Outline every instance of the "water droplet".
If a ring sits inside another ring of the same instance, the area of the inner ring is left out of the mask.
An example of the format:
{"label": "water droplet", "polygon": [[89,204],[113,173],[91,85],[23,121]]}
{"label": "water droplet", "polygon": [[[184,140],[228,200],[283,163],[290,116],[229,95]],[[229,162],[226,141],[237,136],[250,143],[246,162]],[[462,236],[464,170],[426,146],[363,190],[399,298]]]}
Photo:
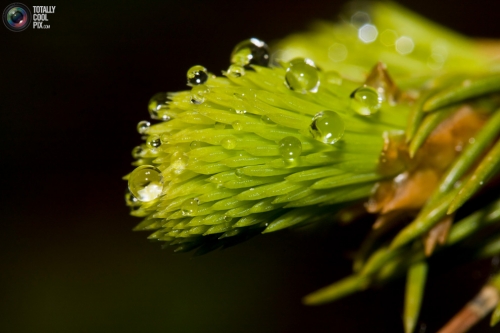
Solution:
{"label": "water droplet", "polygon": [[162,143],[161,139],[159,135],[152,135],[148,138],[147,142],[148,146],[152,147],[153,148],[158,148]]}
{"label": "water droplet", "polygon": [[269,60],[269,48],[266,43],[256,38],[250,38],[252,39],[245,40],[236,45],[231,54],[231,63],[240,66],[244,67],[247,69],[251,69],[251,65],[268,66]]}
{"label": "water droplet", "polygon": [[132,151],[132,155],[134,159],[140,159],[142,156],[144,152],[143,148],[140,146],[136,146]]}
{"label": "water droplet", "polygon": [[208,79],[208,73],[206,68],[202,66],[198,65],[197,65],[190,68],[187,73],[187,77],[188,85],[190,85],[194,86],[204,84]]}
{"label": "water droplet", "polygon": [[163,189],[163,177],[159,169],[151,165],[143,165],[136,168],[130,175],[128,181],[128,186],[131,193],[139,200],[143,202],[148,202],[153,200],[159,197]]}
{"label": "water droplet", "polygon": [[183,152],[177,151],[172,154],[170,161],[170,164],[172,168],[178,170],[184,170],[189,159],[187,156],[185,156]]}
{"label": "water droplet", "polygon": [[310,126],[310,132],[315,139],[321,142],[329,144],[334,144],[343,137],[344,131],[344,122],[340,116],[336,112],[332,111],[323,111],[318,113],[313,117],[312,122]]}
{"label": "water droplet", "polygon": [[235,137],[233,136],[229,136],[224,138],[220,141],[221,146],[226,149],[231,150],[235,148],[237,143],[237,141]]}
{"label": "water droplet", "polygon": [[358,114],[366,116],[375,114],[381,108],[382,98],[378,92],[374,88],[367,86],[362,86],[351,93],[351,106]]}
{"label": "water droplet", "polygon": [[232,123],[233,129],[240,131],[243,130],[243,126],[241,122],[240,121],[236,121]]}
{"label": "water droplet", "polygon": [[186,200],[185,200],[182,205],[181,207],[181,211],[184,216],[195,216],[198,211],[199,203],[199,199],[197,198],[190,198]]}
{"label": "water droplet", "polygon": [[288,87],[292,90],[302,93],[311,92],[317,92],[320,82],[319,78],[318,71],[314,63],[308,59],[298,58],[291,61],[287,69],[285,77],[285,82]]}
{"label": "water droplet", "polygon": [[372,69],[366,79],[363,87],[369,87],[374,88],[377,93],[381,101],[385,100],[391,104],[395,104],[400,94],[398,88],[390,76],[388,71],[384,63],[378,62]]}
{"label": "water droplet", "polygon": [[125,196],[126,205],[130,207],[132,207],[140,205],[140,201],[132,194],[128,188],[127,188]]}
{"label": "water droplet", "polygon": [[237,65],[230,65],[227,71],[223,72],[224,75],[228,77],[237,78],[238,78],[245,75],[245,71],[244,67]]}
{"label": "water droplet", "polygon": [[231,222],[233,218],[231,216],[225,215],[224,214],[223,219],[225,222]]}
{"label": "water droplet", "polygon": [[221,129],[225,129],[226,125],[226,124],[218,122],[217,121],[214,125],[214,129],[221,130]]}
{"label": "water droplet", "polygon": [[145,134],[149,128],[150,126],[150,122],[148,121],[140,121],[137,125],[137,130],[139,134]]}
{"label": "water droplet", "polygon": [[167,144],[169,141],[170,137],[170,133],[167,132],[162,134],[160,140],[161,140],[161,144]]}
{"label": "water droplet", "polygon": [[236,176],[240,178],[246,175],[244,173],[242,169],[243,168],[238,168],[240,169],[236,169],[235,174]]}
{"label": "water droplet", "polygon": [[284,138],[279,141],[279,150],[282,157],[285,162],[286,166],[290,167],[291,166],[295,166],[302,151],[302,146],[301,141],[297,138],[293,136],[289,136]]}
{"label": "water droplet", "polygon": [[199,148],[206,146],[207,145],[203,142],[199,141],[192,141],[190,144],[190,148],[191,150]]}
{"label": "water droplet", "polygon": [[276,123],[271,120],[269,116],[265,115],[262,115],[261,117],[261,121],[266,124],[271,125],[276,125]]}
{"label": "water droplet", "polygon": [[202,104],[205,100],[205,96],[208,92],[209,94],[209,89],[204,85],[197,85],[192,88],[191,93],[191,102],[194,104]]}
{"label": "water droplet", "polygon": [[325,79],[328,84],[339,85],[343,84],[342,83],[342,78],[338,72],[334,71],[329,71],[325,73]]}
{"label": "water droplet", "polygon": [[150,100],[148,104],[148,110],[151,118],[153,119],[167,121],[171,118],[164,112],[169,110],[167,93],[161,92],[163,93],[158,93],[153,96]]}

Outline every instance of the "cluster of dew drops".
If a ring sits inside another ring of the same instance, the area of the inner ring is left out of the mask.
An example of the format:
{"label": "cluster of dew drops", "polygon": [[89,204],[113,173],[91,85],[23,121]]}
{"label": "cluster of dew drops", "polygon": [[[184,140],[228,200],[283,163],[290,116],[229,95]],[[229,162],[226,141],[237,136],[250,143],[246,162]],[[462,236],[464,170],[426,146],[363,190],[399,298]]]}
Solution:
{"label": "cluster of dew drops", "polygon": [[[129,175],[126,202],[128,206],[136,207],[143,202],[149,202],[155,200],[161,195],[163,188],[163,178],[160,170],[152,165],[140,165]],[[251,38],[236,45],[231,55],[231,64],[227,71],[222,71],[226,77],[237,78],[245,75],[245,71],[252,70],[253,65],[268,67],[270,60],[270,51],[266,43],[256,38]],[[320,85],[320,71],[311,59],[297,58],[290,61],[287,66],[284,83],[287,88],[301,94],[316,93]],[[342,138],[344,133],[344,123],[341,116],[333,111],[325,110],[318,113],[312,118],[309,130],[312,137],[325,144],[334,144]],[[382,100],[379,93],[373,88],[365,85],[352,92],[351,97],[353,110],[364,116],[372,115],[379,110]],[[191,104],[202,104],[209,89],[205,84],[211,75],[204,66],[197,65],[190,68],[187,73],[187,84],[192,87],[191,94]],[[302,145],[299,139],[293,136],[288,136],[279,141],[279,150],[286,167],[294,167],[302,152]],[[151,98],[148,107],[151,119],[162,121],[167,121],[171,119],[168,113],[168,98],[166,93],[158,93]],[[153,152],[169,139],[157,135],[151,135],[147,139],[148,150]],[[342,79],[337,72],[326,72],[325,77],[329,83],[342,84]],[[182,212],[188,215],[193,215],[198,202],[191,201],[182,206]],[[150,121],[140,121],[137,126],[137,131],[142,135],[146,135],[150,125]],[[221,144],[224,148],[233,149],[237,140],[225,138]],[[132,151],[133,158],[139,159],[144,156],[145,150],[139,146]],[[268,117],[263,116],[262,121],[272,123]]]}

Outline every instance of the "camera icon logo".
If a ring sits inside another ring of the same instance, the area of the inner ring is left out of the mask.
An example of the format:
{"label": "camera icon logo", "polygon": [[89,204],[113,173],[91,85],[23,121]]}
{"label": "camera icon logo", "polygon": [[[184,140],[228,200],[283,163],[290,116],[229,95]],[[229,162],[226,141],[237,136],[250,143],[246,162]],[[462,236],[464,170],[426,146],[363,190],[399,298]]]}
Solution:
{"label": "camera icon logo", "polygon": [[30,11],[27,6],[21,3],[12,3],[5,8],[3,12],[2,18],[3,22],[7,29],[14,32],[19,32],[24,30],[28,28],[32,21],[32,16]]}

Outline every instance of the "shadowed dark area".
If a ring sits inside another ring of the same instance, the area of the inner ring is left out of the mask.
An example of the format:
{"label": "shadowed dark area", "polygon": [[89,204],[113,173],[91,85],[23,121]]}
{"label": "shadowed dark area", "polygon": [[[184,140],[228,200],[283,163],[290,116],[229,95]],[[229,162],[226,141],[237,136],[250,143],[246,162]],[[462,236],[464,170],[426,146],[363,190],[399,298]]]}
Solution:
{"label": "shadowed dark area", "polygon": [[[15,34],[0,26],[1,49],[0,94],[2,98],[0,117],[1,192],[0,275],[0,332],[264,332],[402,332],[403,280],[320,307],[304,307],[300,301],[304,295],[349,274],[351,265],[348,255],[357,247],[369,225],[364,222],[348,227],[323,225],[257,237],[240,245],[194,258],[188,254],[176,255],[147,240],[147,233],[135,233],[130,230],[141,220],[129,216],[123,197],[126,183],[120,178],[132,170],[130,150],[141,141],[135,128],[138,121],[148,118],[147,101],[156,92],[185,90],[186,70],[198,63],[217,74],[228,66],[230,52],[236,43],[252,36],[271,41],[305,28],[315,19],[335,19],[344,1],[248,1],[244,3],[220,1],[147,1],[115,1],[47,2],[57,10],[49,16],[50,30],[29,29]],[[486,261],[452,268],[445,265],[432,266],[421,320],[427,324],[427,332],[434,332],[471,298],[488,276],[490,263]],[[498,27],[498,4],[484,0],[472,1],[401,1],[407,7],[467,35],[500,38]],[[487,320],[470,332],[489,332]],[[30,9],[41,3],[24,2]],[[2,10],[11,2],[1,1]]]}

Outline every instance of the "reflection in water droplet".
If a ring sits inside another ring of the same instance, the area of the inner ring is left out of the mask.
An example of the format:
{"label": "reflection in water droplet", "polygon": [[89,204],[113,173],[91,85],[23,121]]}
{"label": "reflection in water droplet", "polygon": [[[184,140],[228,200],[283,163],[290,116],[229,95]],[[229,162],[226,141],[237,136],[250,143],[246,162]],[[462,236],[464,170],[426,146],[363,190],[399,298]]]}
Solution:
{"label": "reflection in water droplet", "polygon": [[310,132],[315,139],[321,142],[329,144],[334,144],[343,137],[344,131],[344,122],[340,116],[336,112],[332,111],[323,111],[318,113],[313,117],[312,122],[310,126]]}
{"label": "reflection in water droplet", "polygon": [[341,85],[342,83],[342,78],[338,72],[334,71],[329,71],[324,74],[324,76],[327,84]]}
{"label": "reflection in water droplet", "polygon": [[208,73],[206,68],[202,66],[198,65],[197,65],[190,68],[187,73],[187,77],[188,85],[192,85],[193,86],[203,84],[208,80]]}
{"label": "reflection in water droplet", "polygon": [[358,31],[358,38],[365,43],[370,43],[374,42],[377,38],[378,34],[378,32],[377,28],[373,25],[369,24],[364,24]]}
{"label": "reflection in water droplet", "polygon": [[227,71],[223,72],[224,75],[228,77],[237,78],[238,78],[245,75],[245,71],[244,67],[237,65],[230,65]]}
{"label": "reflection in water droplet", "polygon": [[285,83],[290,89],[301,93],[312,92],[317,92],[320,82],[319,78],[318,71],[314,63],[308,59],[298,58],[291,61],[287,69],[285,77]]}
{"label": "reflection in water droplet", "polygon": [[186,200],[182,203],[181,209],[182,215],[187,216],[194,216],[198,212],[199,204],[199,199],[197,198],[190,198]]}
{"label": "reflection in water droplet", "polygon": [[381,108],[382,98],[374,88],[366,86],[364,86],[355,90],[351,95],[351,106],[354,111],[359,114],[366,116],[375,114]]}
{"label": "reflection in water droplet", "polygon": [[153,200],[159,197],[163,189],[163,177],[159,169],[151,165],[143,165],[136,168],[130,175],[128,181],[128,185],[129,189],[134,196],[139,200],[144,202],[148,202]]}
{"label": "reflection in water droplet", "polygon": [[137,130],[139,134],[145,134],[149,128],[150,126],[150,122],[146,121],[140,121],[137,125]]}
{"label": "reflection in water droplet", "polygon": [[285,165],[289,167],[297,165],[298,159],[302,152],[302,146],[301,141],[297,138],[293,136],[289,136],[284,138],[279,141],[279,150],[282,157],[285,162]]}
{"label": "reflection in water droplet", "polygon": [[159,135],[152,135],[148,138],[147,143],[148,145],[153,148],[158,148],[162,143],[161,139]]}
{"label": "reflection in water droplet", "polygon": [[271,125],[276,125],[276,123],[272,121],[269,117],[270,116],[264,115],[261,116],[261,121],[266,124]]}
{"label": "reflection in water droplet", "polygon": [[235,137],[233,136],[227,136],[220,141],[221,146],[226,149],[231,150],[235,148],[237,143],[237,141]]}
{"label": "reflection in water droplet", "polygon": [[247,69],[251,69],[251,65],[267,66],[269,62],[269,49],[266,43],[256,38],[250,38],[252,39],[245,40],[236,45],[231,54],[231,63],[238,66],[245,67]]}
{"label": "reflection in water droplet", "polygon": [[210,92],[209,91],[208,87],[204,85],[197,85],[192,88],[191,93],[191,102],[194,104],[202,104],[205,100],[205,95]]}
{"label": "reflection in water droplet", "polygon": [[162,92],[154,95],[150,100],[148,104],[148,110],[151,118],[157,120],[167,121],[171,119],[166,113],[169,109],[168,101],[168,97],[167,93]]}

